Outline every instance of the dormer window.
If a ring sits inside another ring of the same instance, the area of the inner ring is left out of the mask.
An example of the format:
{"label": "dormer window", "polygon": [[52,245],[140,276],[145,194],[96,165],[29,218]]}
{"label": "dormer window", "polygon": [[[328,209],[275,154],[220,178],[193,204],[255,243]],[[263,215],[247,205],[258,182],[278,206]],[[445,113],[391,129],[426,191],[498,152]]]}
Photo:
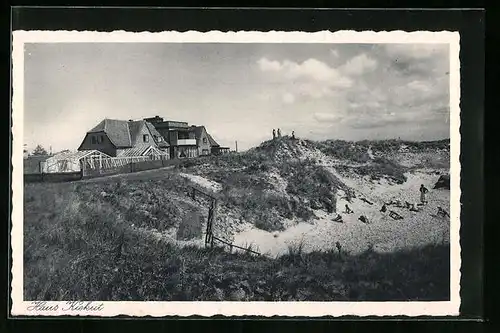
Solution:
{"label": "dormer window", "polygon": [[207,144],[205,143],[207,143],[207,138],[203,138],[203,143]]}
{"label": "dormer window", "polygon": [[149,135],[148,134],[144,134],[143,137],[143,142],[149,142]]}
{"label": "dormer window", "polygon": [[96,144],[97,142],[96,136],[91,136],[91,144]]}

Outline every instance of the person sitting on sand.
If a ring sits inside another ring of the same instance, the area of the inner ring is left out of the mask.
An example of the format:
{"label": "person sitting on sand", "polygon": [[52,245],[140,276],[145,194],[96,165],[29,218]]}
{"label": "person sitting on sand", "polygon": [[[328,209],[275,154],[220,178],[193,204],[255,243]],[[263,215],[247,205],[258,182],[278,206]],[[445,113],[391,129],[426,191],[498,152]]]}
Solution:
{"label": "person sitting on sand", "polygon": [[428,189],[422,184],[421,183],[420,190],[420,200],[422,204],[426,204],[427,202],[426,197],[426,193],[427,195]]}
{"label": "person sitting on sand", "polygon": [[381,212],[385,213],[387,210],[386,204],[384,203],[380,211]]}
{"label": "person sitting on sand", "polygon": [[332,221],[339,222],[343,223],[343,220],[341,215],[340,214],[336,214],[338,215],[333,219],[334,220]]}
{"label": "person sitting on sand", "polygon": [[351,207],[349,207],[347,203],[345,206],[345,213],[347,214],[351,214],[355,212],[349,208]]}
{"label": "person sitting on sand", "polygon": [[403,218],[403,217],[397,213],[391,210],[389,214],[390,217],[396,220],[404,219]]}
{"label": "person sitting on sand", "polygon": [[368,224],[369,222],[367,218],[363,215],[362,215],[357,219],[364,223]]}
{"label": "person sitting on sand", "polygon": [[416,205],[412,203],[411,205],[410,203],[410,207],[409,210],[415,212],[419,212],[419,209],[414,206]]}
{"label": "person sitting on sand", "polygon": [[437,208],[438,210],[437,215],[443,217],[449,216],[448,212],[443,209],[443,208],[438,206]]}

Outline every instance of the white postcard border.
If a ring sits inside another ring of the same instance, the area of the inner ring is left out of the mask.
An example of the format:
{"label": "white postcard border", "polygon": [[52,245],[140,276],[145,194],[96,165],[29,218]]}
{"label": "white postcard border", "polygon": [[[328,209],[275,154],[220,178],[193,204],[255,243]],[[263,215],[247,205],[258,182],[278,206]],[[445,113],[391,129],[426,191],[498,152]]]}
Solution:
{"label": "white postcard border", "polygon": [[[13,89],[12,110],[12,167],[12,228],[11,232],[12,266],[11,296],[12,300],[11,316],[58,316],[62,315],[107,317],[120,315],[139,316],[212,316],[216,315],[235,316],[302,316],[306,317],[355,315],[356,316],[450,316],[459,315],[460,299],[460,282],[461,252],[459,235],[460,225],[460,86],[459,33],[447,31],[437,32],[417,31],[413,32],[395,31],[374,32],[370,31],[340,31],[336,32],[322,31],[313,33],[272,31],[268,32],[243,31],[233,32],[210,31],[205,33],[196,31],[151,33],[147,32],[136,33],[121,31],[108,32],[72,31],[14,31],[12,57],[13,64],[12,81]],[[450,135],[451,149],[450,153],[451,199],[450,245],[451,249],[450,294],[450,301],[440,302],[93,302],[86,305],[89,310],[74,311],[66,302],[47,302],[43,305],[52,309],[35,308],[33,302],[23,301],[23,161],[22,153],[23,145],[23,113],[24,43],[108,43],[110,42],[134,43],[327,43],[448,43],[450,47]],[[99,309],[92,309],[93,305]]]}

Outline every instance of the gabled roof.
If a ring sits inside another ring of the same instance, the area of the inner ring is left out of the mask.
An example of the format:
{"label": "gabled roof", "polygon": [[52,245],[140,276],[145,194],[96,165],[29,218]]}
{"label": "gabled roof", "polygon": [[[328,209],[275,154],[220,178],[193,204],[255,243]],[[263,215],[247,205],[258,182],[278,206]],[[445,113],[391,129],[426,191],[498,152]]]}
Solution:
{"label": "gabled roof", "polygon": [[198,141],[201,137],[203,130],[207,131],[206,130],[204,126],[197,126],[193,125],[191,128],[194,130],[195,134],[196,141],[197,139]]}
{"label": "gabled roof", "polygon": [[207,133],[208,138],[209,142],[212,147],[219,147],[220,145],[215,141],[211,135]]}
{"label": "gabled roof", "polygon": [[214,147],[218,147],[220,146],[213,138],[208,132],[204,126],[194,126],[193,124],[192,129],[194,130],[195,134],[196,140],[199,141],[204,130],[207,134],[210,146]]}
{"label": "gabled roof", "polygon": [[[152,124],[143,120],[133,121],[129,121],[110,119],[105,119],[99,123],[99,124],[86,133],[91,133],[102,132],[106,133],[111,142],[118,148],[126,148],[133,147],[138,139],[141,128],[145,125],[153,136],[161,137],[161,136]],[[161,147],[168,147],[168,143],[163,140],[159,143],[156,139],[156,143]]]}
{"label": "gabled roof", "polygon": [[150,123],[146,121],[146,125],[150,132],[153,136],[154,139],[156,135],[156,138],[162,137],[164,139],[160,142],[158,142],[158,139],[155,139],[155,141],[160,148],[169,147],[169,145],[162,136],[156,129],[153,124]]}
{"label": "gabled roof", "polygon": [[87,133],[105,132],[110,140],[117,148],[128,147],[132,147],[132,142],[130,134],[129,125],[127,121],[110,119],[105,119]]}
{"label": "gabled roof", "polygon": [[138,139],[142,139],[143,138],[138,138],[142,128],[144,125],[145,121],[130,121],[129,120],[128,125],[131,141],[131,146],[135,146],[135,143],[136,145]]}

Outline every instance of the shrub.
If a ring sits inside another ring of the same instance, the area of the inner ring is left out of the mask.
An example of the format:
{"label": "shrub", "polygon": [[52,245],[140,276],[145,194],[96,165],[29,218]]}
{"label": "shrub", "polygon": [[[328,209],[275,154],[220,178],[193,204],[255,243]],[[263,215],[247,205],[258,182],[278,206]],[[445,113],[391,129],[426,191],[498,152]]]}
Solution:
{"label": "shrub", "polygon": [[372,164],[365,166],[357,167],[353,169],[357,173],[364,176],[366,175],[370,176],[372,180],[379,180],[383,177],[386,176],[393,180],[399,184],[404,183],[407,179],[404,173],[406,172],[406,168],[402,166],[397,163],[384,158],[375,158]]}
{"label": "shrub", "polygon": [[307,200],[315,205],[316,202],[318,207],[310,207],[314,209],[324,209],[330,212],[334,212],[336,205],[336,193],[338,189],[342,188],[342,189],[347,187],[342,183],[333,175],[323,168],[314,164],[312,164],[297,162],[293,168],[294,172],[293,174],[288,174],[288,181],[287,192],[291,194]]}

